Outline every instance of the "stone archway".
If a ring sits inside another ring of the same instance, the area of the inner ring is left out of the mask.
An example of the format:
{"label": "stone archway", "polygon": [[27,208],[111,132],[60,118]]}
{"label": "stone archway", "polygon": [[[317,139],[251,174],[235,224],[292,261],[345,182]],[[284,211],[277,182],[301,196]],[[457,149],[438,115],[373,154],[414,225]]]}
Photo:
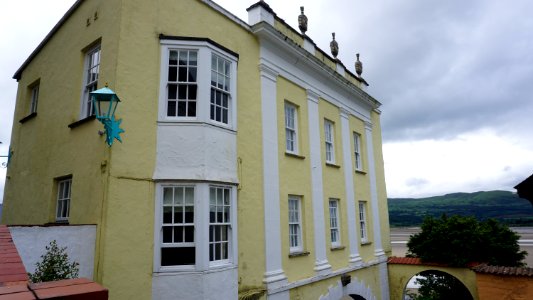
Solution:
{"label": "stone archway", "polygon": [[352,277],[351,282],[347,285],[343,287],[341,280],[338,280],[336,285],[330,286],[327,293],[319,297],[320,300],[354,300],[352,299],[361,300],[377,300],[370,287],[364,283],[364,281],[359,281],[356,277]]}
{"label": "stone archway", "polygon": [[424,299],[427,298],[447,299],[462,300],[473,300],[474,298],[467,287],[457,278],[449,273],[437,270],[426,270],[416,274],[411,277],[404,288],[402,299],[415,299],[416,296],[422,295]]}

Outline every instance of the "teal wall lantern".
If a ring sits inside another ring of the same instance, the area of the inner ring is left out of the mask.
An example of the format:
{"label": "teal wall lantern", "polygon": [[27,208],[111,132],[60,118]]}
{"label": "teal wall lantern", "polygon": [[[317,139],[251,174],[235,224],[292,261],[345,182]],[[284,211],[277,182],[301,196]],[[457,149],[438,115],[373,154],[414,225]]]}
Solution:
{"label": "teal wall lantern", "polygon": [[90,93],[95,111],[96,117],[104,126],[106,135],[106,142],[110,147],[113,143],[114,139],[116,139],[121,142],[122,142],[120,135],[124,130],[120,126],[122,119],[116,120],[115,117],[115,111],[120,100],[114,91],[108,88],[107,83],[105,87],[94,91]]}

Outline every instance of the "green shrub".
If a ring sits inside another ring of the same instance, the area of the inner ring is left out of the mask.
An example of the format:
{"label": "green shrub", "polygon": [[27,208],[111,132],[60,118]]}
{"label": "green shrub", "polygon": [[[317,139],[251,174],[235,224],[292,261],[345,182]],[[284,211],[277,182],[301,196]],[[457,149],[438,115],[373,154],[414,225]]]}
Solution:
{"label": "green shrub", "polygon": [[60,280],[65,279],[77,278],[79,271],[79,262],[70,262],[66,251],[66,247],[60,248],[58,246],[56,240],[52,240],[46,248],[46,253],[41,256],[41,262],[36,262],[36,269],[33,274],[29,273],[28,274],[30,281],[34,283]]}

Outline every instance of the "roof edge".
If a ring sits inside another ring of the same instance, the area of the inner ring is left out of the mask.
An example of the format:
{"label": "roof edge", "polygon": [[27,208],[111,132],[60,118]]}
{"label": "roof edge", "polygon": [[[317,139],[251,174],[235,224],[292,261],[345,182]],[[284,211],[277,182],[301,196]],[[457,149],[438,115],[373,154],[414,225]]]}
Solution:
{"label": "roof edge", "polygon": [[81,4],[85,0],[77,0],[69,9],[52,29],[45,37],[35,49],[23,63],[15,73],[12,78],[18,81],[20,80],[22,73],[25,69],[43,48],[54,35],[68,19],[76,10]]}

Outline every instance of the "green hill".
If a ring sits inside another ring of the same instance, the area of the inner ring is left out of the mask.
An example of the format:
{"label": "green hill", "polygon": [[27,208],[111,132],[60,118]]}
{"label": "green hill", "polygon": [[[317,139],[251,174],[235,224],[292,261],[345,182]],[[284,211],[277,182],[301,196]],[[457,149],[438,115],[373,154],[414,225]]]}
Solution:
{"label": "green hill", "polygon": [[530,202],[524,199],[520,198],[514,193],[507,191],[485,191],[472,193],[455,193],[432,197],[424,198],[388,198],[389,217],[391,227],[400,227],[419,226],[426,216],[440,217],[442,214],[453,215],[474,216],[480,220],[484,220],[490,218],[494,218],[502,222],[512,226],[533,226],[533,207]]}

